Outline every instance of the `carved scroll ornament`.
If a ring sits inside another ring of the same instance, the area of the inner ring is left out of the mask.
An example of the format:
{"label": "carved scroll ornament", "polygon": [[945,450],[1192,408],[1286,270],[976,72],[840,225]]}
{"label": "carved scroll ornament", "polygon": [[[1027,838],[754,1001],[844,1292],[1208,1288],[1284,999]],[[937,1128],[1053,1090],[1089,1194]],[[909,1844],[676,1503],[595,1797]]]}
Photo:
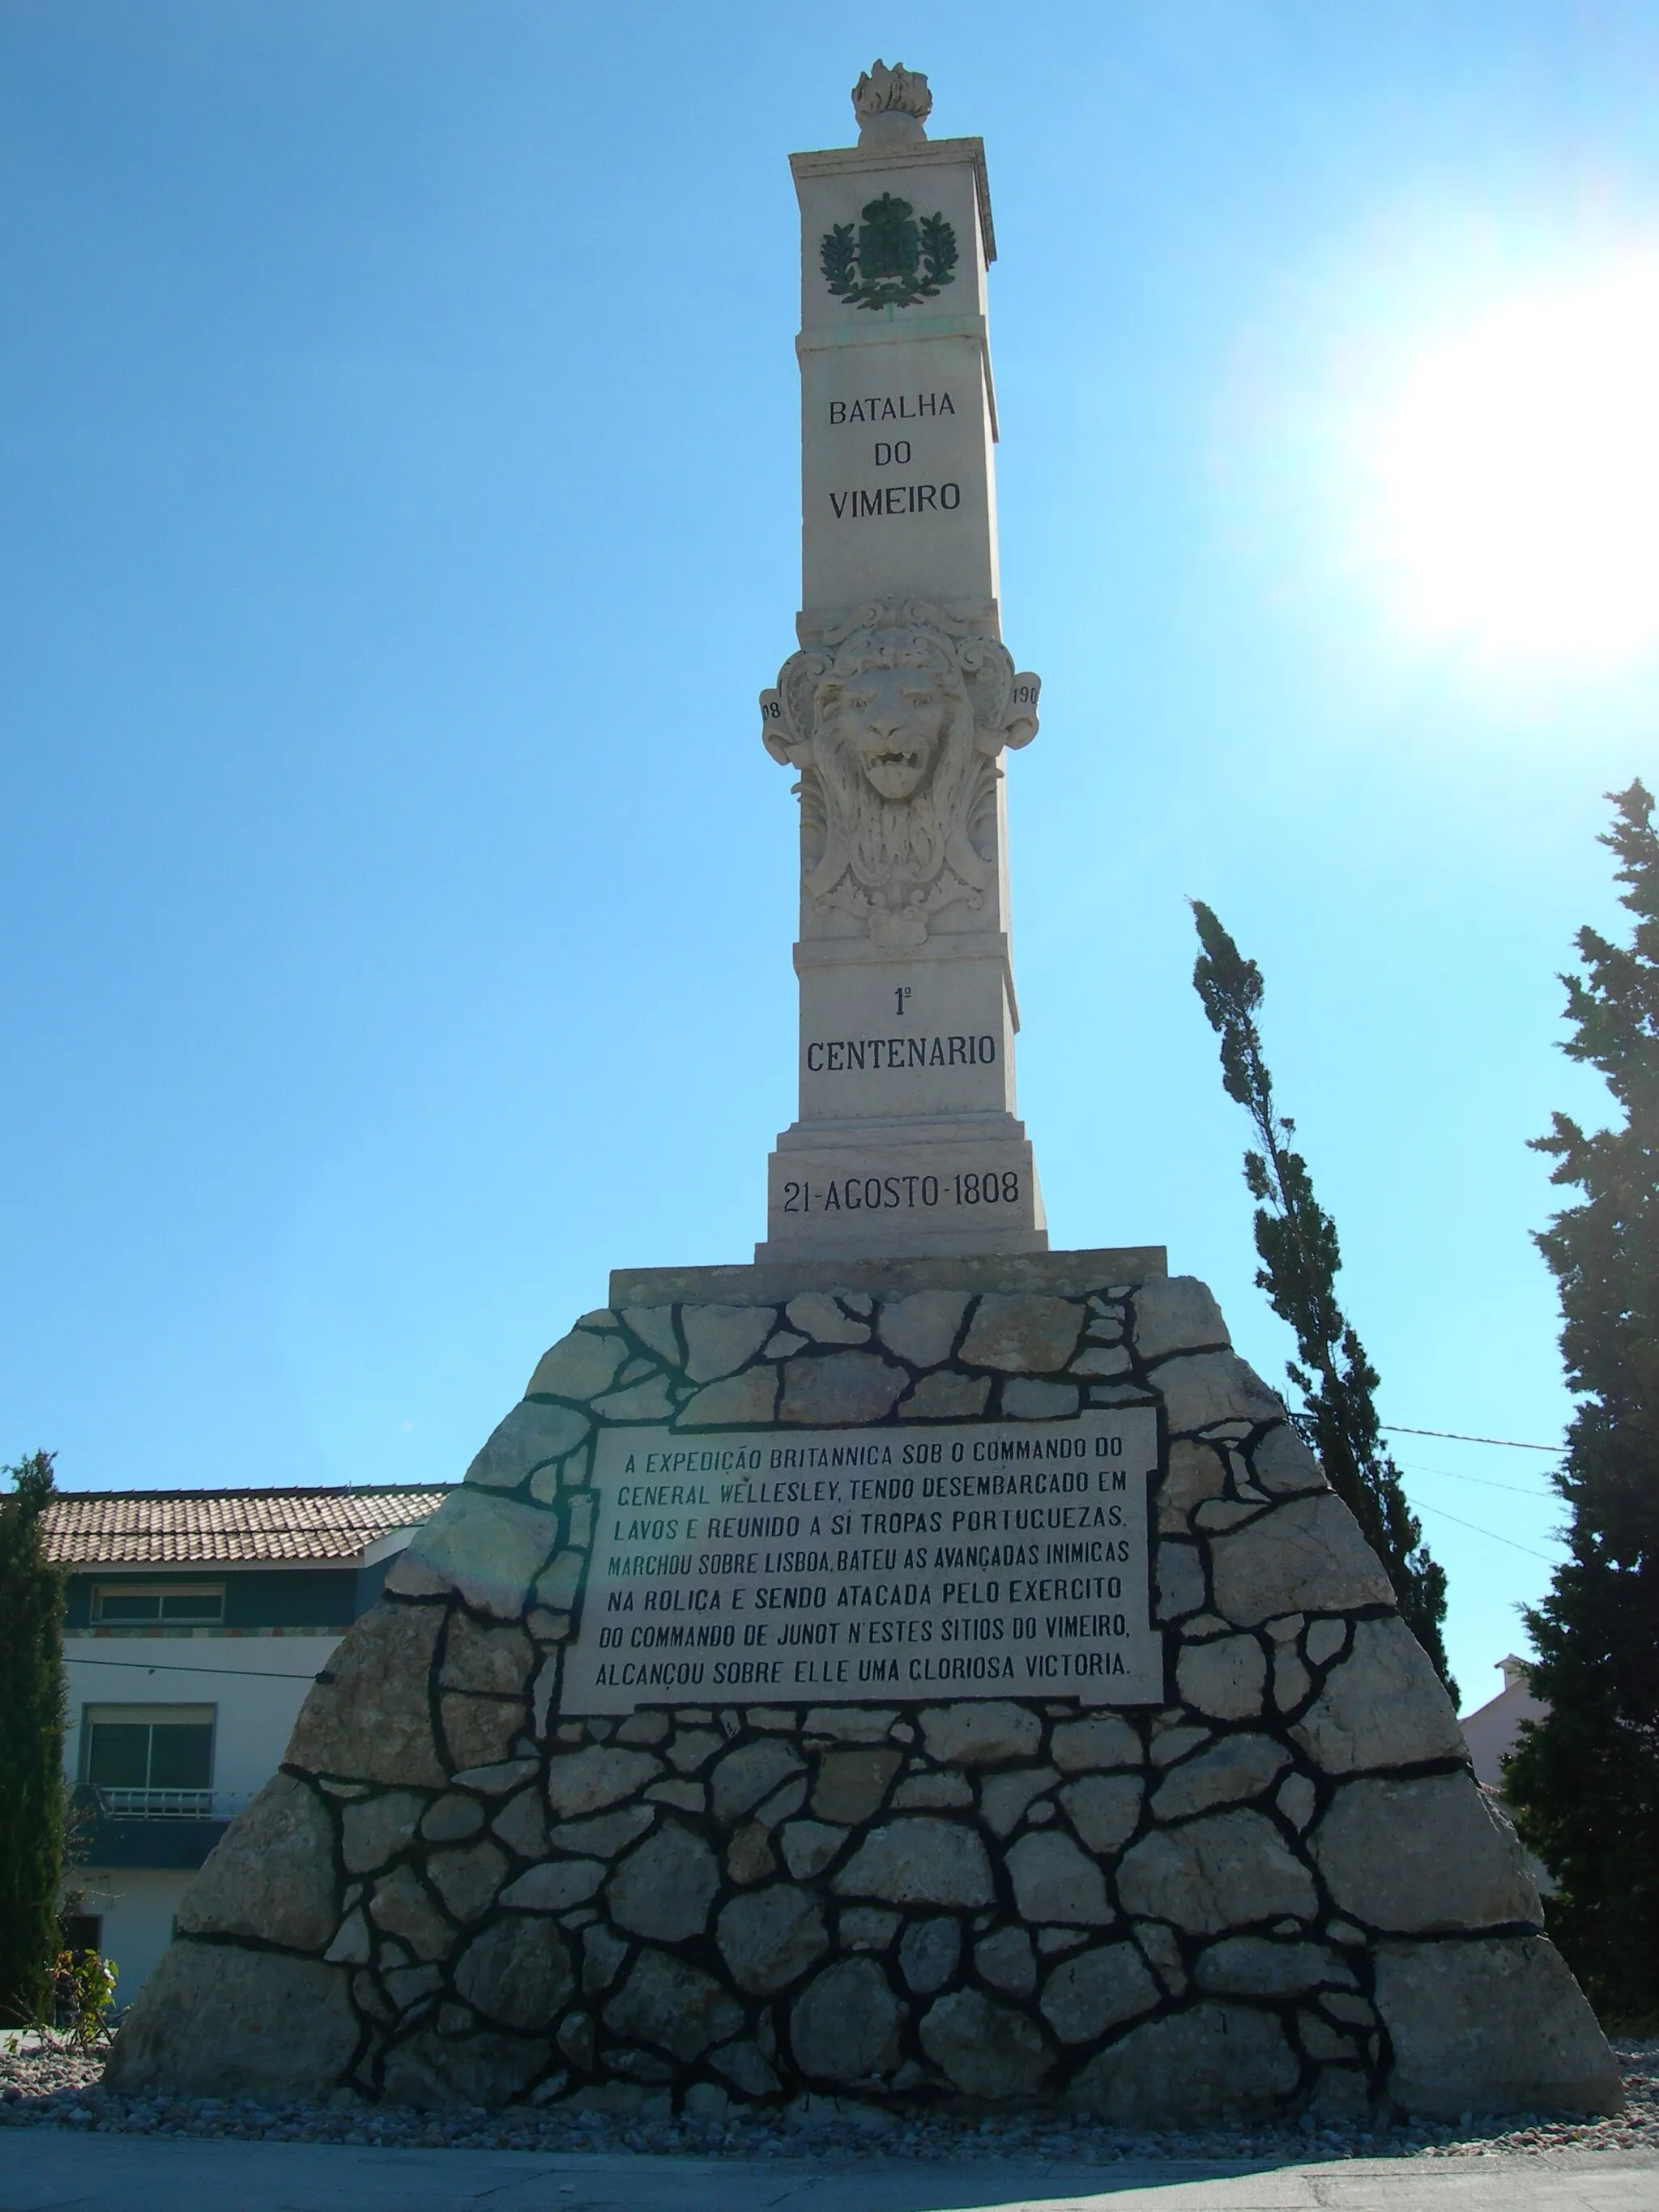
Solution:
{"label": "carved scroll ornament", "polygon": [[929,916],[958,900],[977,909],[994,878],[997,760],[1005,746],[1024,746],[1036,734],[1040,678],[1017,670],[997,639],[919,600],[890,599],[866,605],[818,646],[795,653],[782,667],[776,689],[762,693],[763,740],[774,758],[800,772],[804,887],[822,915],[837,908],[860,919],[874,943],[895,952],[915,948],[927,937]]}

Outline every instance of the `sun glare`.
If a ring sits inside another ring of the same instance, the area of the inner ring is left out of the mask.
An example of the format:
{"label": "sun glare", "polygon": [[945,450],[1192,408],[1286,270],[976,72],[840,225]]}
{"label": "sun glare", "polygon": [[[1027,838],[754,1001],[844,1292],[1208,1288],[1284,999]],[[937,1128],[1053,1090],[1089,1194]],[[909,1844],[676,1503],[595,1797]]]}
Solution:
{"label": "sun glare", "polygon": [[1414,630],[1519,668],[1548,664],[1585,668],[1630,665],[1659,647],[1659,257],[1514,303],[1417,356],[1366,428],[1364,466],[1370,480],[1368,562],[1383,574],[1398,611]]}

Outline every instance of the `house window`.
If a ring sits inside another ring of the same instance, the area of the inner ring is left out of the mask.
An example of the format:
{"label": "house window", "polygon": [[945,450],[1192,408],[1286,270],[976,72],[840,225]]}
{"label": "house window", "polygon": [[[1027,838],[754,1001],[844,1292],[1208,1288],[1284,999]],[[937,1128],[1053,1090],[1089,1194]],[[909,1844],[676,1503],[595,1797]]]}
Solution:
{"label": "house window", "polygon": [[224,1613],[224,1587],[152,1584],[97,1585],[94,1592],[93,1617],[96,1623],[169,1624],[222,1623]]}
{"label": "house window", "polygon": [[82,1743],[83,1776],[112,1813],[198,1813],[210,1810],[215,1710],[214,1706],[88,1705],[85,1710]]}
{"label": "house window", "polygon": [[76,1954],[88,1950],[102,1952],[102,1916],[77,1913],[66,1916],[60,1923],[63,1948]]}

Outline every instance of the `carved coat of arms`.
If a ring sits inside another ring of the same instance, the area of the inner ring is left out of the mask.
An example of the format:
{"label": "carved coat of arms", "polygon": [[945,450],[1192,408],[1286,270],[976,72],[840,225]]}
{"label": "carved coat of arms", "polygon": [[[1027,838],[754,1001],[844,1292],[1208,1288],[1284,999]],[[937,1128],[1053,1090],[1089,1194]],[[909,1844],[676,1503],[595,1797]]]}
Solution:
{"label": "carved coat of arms", "polygon": [[953,281],[958,251],[953,227],[939,213],[917,220],[910,203],[885,192],[863,208],[860,224],[835,225],[821,241],[821,264],[830,293],[850,305],[867,309],[907,306],[934,295]]}
{"label": "carved coat of arms", "polygon": [[1010,654],[996,638],[919,601],[889,600],[866,605],[817,647],[795,653],[781,670],[777,688],[762,694],[763,740],[775,758],[800,771],[803,888],[822,915],[836,908],[862,921],[872,942],[894,953],[913,950],[927,938],[929,916],[956,902],[978,910],[994,879],[997,760],[1005,746],[1023,746],[1036,733],[1039,678],[1016,671]]}

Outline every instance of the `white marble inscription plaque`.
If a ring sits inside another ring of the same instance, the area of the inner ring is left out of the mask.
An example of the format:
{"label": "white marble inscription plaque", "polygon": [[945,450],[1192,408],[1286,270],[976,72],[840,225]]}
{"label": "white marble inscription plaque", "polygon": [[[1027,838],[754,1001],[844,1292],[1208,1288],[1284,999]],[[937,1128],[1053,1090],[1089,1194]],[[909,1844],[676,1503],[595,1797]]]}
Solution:
{"label": "white marble inscription plaque", "polygon": [[1107,1409],[1066,1420],[676,1436],[658,1427],[607,1431],[596,1449],[595,1536],[577,1638],[566,1654],[560,1705],[566,1713],[624,1713],[641,1705],[880,1701],[1043,1695],[1123,1705],[1163,1701],[1161,1640],[1151,1621],[1146,1498],[1157,1462],[1156,1417],[1149,1407]]}

